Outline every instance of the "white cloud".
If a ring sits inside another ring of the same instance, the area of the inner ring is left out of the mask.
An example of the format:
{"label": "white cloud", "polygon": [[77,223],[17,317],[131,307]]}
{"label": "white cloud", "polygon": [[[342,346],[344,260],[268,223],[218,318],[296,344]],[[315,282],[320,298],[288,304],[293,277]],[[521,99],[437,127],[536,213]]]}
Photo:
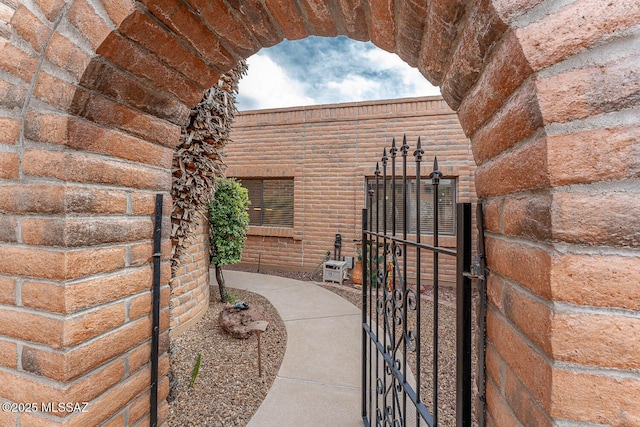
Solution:
{"label": "white cloud", "polygon": [[337,92],[336,95],[340,95],[338,98],[345,102],[352,101],[358,101],[366,99],[372,99],[369,97],[377,95],[375,94],[379,92],[380,87],[380,83],[371,79],[367,79],[359,75],[350,75],[340,81],[331,81],[326,84],[329,89]]}
{"label": "white cloud", "polygon": [[319,104],[436,95],[440,93],[438,88],[433,86],[422,76],[418,70],[409,66],[396,55],[377,48],[373,44],[354,41],[344,37],[332,38],[311,37],[298,41],[285,41],[273,47],[263,50],[248,59],[249,69],[248,75],[241,80],[237,107],[242,110],[284,107]]}
{"label": "white cloud", "polygon": [[240,82],[239,88],[238,105],[239,109],[255,109],[274,108],[292,106],[311,105],[315,103],[314,99],[305,94],[305,84],[289,77],[284,69],[270,59],[266,54],[256,54],[248,59],[249,72]]}

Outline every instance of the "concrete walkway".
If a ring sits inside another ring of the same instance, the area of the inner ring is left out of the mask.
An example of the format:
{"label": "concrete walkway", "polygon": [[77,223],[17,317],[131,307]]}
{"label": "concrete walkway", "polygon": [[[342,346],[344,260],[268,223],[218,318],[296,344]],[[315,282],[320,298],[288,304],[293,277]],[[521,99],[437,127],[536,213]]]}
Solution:
{"label": "concrete walkway", "polygon": [[228,287],[254,292],[267,298],[278,311],[286,326],[287,336],[287,346],[283,361],[274,383],[265,400],[249,423],[247,427],[334,427],[361,427],[363,423],[360,415],[361,311],[339,296],[312,283],[273,276],[234,271],[224,271]]}

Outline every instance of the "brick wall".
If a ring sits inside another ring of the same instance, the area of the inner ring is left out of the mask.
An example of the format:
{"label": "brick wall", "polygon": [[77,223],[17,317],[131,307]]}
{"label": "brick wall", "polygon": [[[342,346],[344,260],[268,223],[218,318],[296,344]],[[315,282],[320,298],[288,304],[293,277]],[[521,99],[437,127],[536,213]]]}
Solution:
{"label": "brick wall", "polygon": [[206,312],[209,305],[209,223],[207,218],[202,215],[197,215],[198,220],[194,232],[194,238],[179,261],[178,266],[170,281],[171,293],[171,317],[170,324],[172,336],[177,336],[197,322]]}
{"label": "brick wall", "polygon": [[[477,164],[475,186],[486,205],[490,303],[488,319],[488,425],[636,425],[640,423],[638,359],[640,241],[638,151],[640,109],[638,67],[640,4],[637,0],[513,0],[404,2],[366,1],[357,3],[296,1],[226,2],[99,0],[0,0],[0,363],[0,399],[16,402],[90,400],[90,412],[73,414],[0,413],[0,425],[136,425],[148,423],[152,212],[155,193],[169,194],[171,157],[183,122],[204,91],[238,60],[285,39],[342,35],[372,43],[397,55],[441,88],[446,103],[457,113]],[[169,310],[169,220],[163,222],[160,422],[166,418]],[[334,153],[319,146],[311,154],[320,160]],[[327,245],[321,236],[310,236],[317,247]],[[260,153],[251,153],[257,162],[265,162]],[[276,246],[286,242],[264,236]],[[353,137],[342,149],[353,150]],[[348,201],[352,192],[336,196]]]}
{"label": "brick wall", "polygon": [[[470,146],[455,114],[440,97],[365,102],[242,112],[237,118],[231,136],[233,143],[227,147],[227,176],[241,178],[262,178],[285,177],[294,178],[294,225],[293,229],[251,226],[241,262],[248,264],[312,271],[323,261],[327,250],[333,254],[335,234],[342,235],[342,256],[356,256],[354,240],[361,238],[361,210],[365,205],[367,178],[374,178],[376,162],[380,162],[384,149],[389,149],[393,138],[401,145],[404,134],[411,148],[408,157],[408,177],[415,177],[415,162],[412,154],[420,136],[425,151],[421,171],[423,178],[432,170],[434,155],[439,158],[439,167],[446,178],[455,178],[457,182],[457,201],[462,202],[475,202],[474,175],[475,167]],[[449,284],[454,284],[455,258],[442,257],[442,281]],[[440,236],[441,245],[455,247],[455,237]],[[401,179],[402,158],[400,153],[397,158],[398,174]],[[423,276],[428,282],[432,273],[426,268]]]}

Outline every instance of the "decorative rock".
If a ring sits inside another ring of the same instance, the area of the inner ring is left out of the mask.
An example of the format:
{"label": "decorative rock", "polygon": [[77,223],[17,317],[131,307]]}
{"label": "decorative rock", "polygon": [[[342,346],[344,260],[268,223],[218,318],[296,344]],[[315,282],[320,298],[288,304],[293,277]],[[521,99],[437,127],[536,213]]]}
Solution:
{"label": "decorative rock", "polygon": [[235,305],[229,304],[219,313],[219,323],[222,329],[224,330],[232,336],[239,339],[246,339],[253,335],[253,331],[251,324],[255,322],[268,320],[268,317],[263,307],[264,306],[251,304],[247,310],[240,310]]}

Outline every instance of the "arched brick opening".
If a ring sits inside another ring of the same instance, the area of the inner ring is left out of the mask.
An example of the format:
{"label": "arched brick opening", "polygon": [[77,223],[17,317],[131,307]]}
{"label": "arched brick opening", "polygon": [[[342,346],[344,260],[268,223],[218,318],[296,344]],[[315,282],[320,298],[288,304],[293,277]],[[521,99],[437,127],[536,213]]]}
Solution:
{"label": "arched brick opening", "polygon": [[[2,0],[0,73],[0,179],[0,318],[0,398],[16,402],[90,401],[89,412],[73,414],[0,413],[1,425],[87,425],[105,422],[134,425],[148,416],[151,217],[155,192],[169,193],[171,152],[188,109],[199,101],[203,91],[237,60],[287,38],[344,35],[359,40],[370,40],[416,67],[441,90],[471,139],[478,167],[475,187],[485,202],[490,296],[487,361],[489,421],[494,425],[553,425],[565,420],[595,424],[639,424],[640,285],[637,278],[640,240],[639,203],[638,49],[640,6],[636,1],[434,0],[425,5],[390,1],[213,1],[117,0],[29,1]],[[167,343],[169,287],[168,230],[166,226],[163,250],[163,353]],[[162,403],[169,387],[165,377],[161,383]],[[162,354],[161,372],[166,375],[169,360]]]}

